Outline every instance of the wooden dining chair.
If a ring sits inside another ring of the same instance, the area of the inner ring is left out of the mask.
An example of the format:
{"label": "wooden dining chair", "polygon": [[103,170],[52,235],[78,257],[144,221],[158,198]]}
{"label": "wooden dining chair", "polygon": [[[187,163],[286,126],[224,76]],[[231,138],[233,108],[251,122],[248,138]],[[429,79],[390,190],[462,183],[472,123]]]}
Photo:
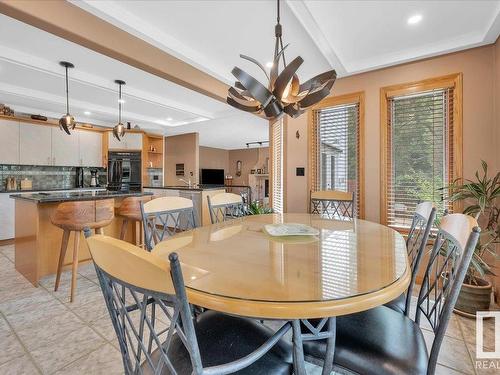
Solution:
{"label": "wooden dining chair", "polygon": [[290,322],[285,323],[275,332],[252,319],[240,318],[208,310],[194,318],[187,298],[183,275],[177,254],[171,253],[168,261],[121,240],[97,235],[87,239],[105,301],[119,344],[125,374],[180,374],[184,375],[221,374],[293,374],[291,345],[282,338],[290,329]]}
{"label": "wooden dining chair", "polygon": [[63,233],[56,276],[54,291],[58,291],[63,266],[71,232],[74,232],[74,242],[72,262],[72,274],[70,296],[70,302],[74,301],[77,282],[77,274],[79,259],[80,238],[84,228],[94,229],[97,233],[103,233],[103,228],[109,225],[114,218],[114,199],[107,199],[103,200],[64,202],[59,204],[56,209],[51,219],[52,224],[62,229]]}
{"label": "wooden dining chair", "polygon": [[213,224],[240,217],[245,216],[246,212],[242,197],[240,195],[232,193],[222,193],[214,195],[213,197],[207,196],[209,210],[211,222]]}
{"label": "wooden dining chair", "polygon": [[319,214],[331,219],[354,219],[354,196],[352,192],[339,191],[333,190],[324,190],[322,191],[315,191],[310,193],[311,214]]}
{"label": "wooden dining chair", "polygon": [[[439,352],[449,321],[479,237],[480,230],[474,217],[462,214],[450,214],[443,218],[433,246],[418,297],[415,321],[400,313],[385,306],[379,307],[355,314],[337,317],[336,322],[336,338],[334,352],[328,351],[325,340],[304,342],[305,357],[312,361],[320,362],[325,358],[333,358],[333,362],[339,369],[366,375],[404,374],[423,375],[434,375]],[[419,323],[422,317],[428,320],[434,334],[434,338],[429,355]]]}
{"label": "wooden dining chair", "polygon": [[410,303],[417,276],[429,238],[430,233],[436,217],[436,210],[432,201],[420,202],[416,207],[415,212],[412,219],[412,223],[409,230],[406,241],[407,251],[411,272],[411,280],[407,291],[397,298],[384,305],[408,316],[410,311]]}
{"label": "wooden dining chair", "polygon": [[144,233],[145,246],[148,251],[152,250],[156,244],[179,232],[195,228],[197,225],[196,215],[192,200],[182,197],[171,197],[162,197],[154,199],[148,202],[140,202]]}

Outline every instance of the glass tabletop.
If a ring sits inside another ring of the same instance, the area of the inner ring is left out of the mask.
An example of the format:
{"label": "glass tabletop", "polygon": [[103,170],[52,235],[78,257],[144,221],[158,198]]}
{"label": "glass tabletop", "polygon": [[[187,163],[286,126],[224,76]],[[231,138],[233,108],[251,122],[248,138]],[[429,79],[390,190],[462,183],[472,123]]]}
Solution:
{"label": "glass tabletop", "polygon": [[[157,245],[153,253],[166,259],[172,250],[178,253],[182,266],[186,287],[207,294],[235,299],[270,302],[319,302],[346,299],[379,291],[398,281],[406,272],[408,265],[405,241],[399,233],[388,227],[375,223],[362,220],[341,221],[322,218],[318,215],[300,214],[273,214],[250,216],[200,228],[187,232],[181,233]],[[264,225],[278,223],[298,223],[307,225],[318,230],[319,234],[315,236],[274,237],[265,232]]]}

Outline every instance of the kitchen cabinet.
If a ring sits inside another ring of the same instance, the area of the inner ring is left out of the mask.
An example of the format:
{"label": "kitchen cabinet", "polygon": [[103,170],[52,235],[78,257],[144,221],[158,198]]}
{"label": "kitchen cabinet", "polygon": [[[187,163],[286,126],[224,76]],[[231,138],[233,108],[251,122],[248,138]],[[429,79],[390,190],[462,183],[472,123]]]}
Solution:
{"label": "kitchen cabinet", "polygon": [[0,220],[0,240],[10,239],[14,238],[15,220],[15,204],[14,200],[9,197],[10,193],[0,193],[0,213],[1,211]]}
{"label": "kitchen cabinet", "polygon": [[102,135],[100,132],[80,130],[78,131],[79,139],[79,165],[86,167],[102,167]]}
{"label": "kitchen cabinet", "polygon": [[0,134],[2,135],[0,138],[0,164],[19,164],[19,130],[19,121],[16,121],[0,119]]}
{"label": "kitchen cabinet", "polygon": [[51,141],[52,135],[51,126],[37,125],[24,123],[20,123],[20,143],[19,147],[20,153],[20,164],[31,165],[52,165],[52,146]]}
{"label": "kitchen cabinet", "polygon": [[133,150],[137,151],[138,150],[142,150],[143,146],[143,133],[126,133],[124,137],[119,141],[113,136],[112,132],[108,132],[108,146],[109,150]]}
{"label": "kitchen cabinet", "polygon": [[74,130],[70,136],[56,127],[51,127],[52,145],[52,149],[51,153],[52,155],[51,165],[60,166],[76,166],[80,165],[79,138]]}

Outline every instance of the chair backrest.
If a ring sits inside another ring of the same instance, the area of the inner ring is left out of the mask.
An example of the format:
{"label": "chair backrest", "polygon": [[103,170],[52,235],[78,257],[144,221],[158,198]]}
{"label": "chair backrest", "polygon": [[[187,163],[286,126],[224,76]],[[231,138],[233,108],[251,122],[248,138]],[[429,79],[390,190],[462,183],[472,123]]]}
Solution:
{"label": "chair backrest", "polygon": [[419,325],[421,315],[427,318],[434,332],[435,336],[429,357],[428,374],[434,373],[440,348],[452,311],[454,307],[479,237],[480,231],[476,219],[470,216],[462,214],[450,214],[443,217],[434,244],[423,280],[417,303],[415,322]]}
{"label": "chair backrest", "polygon": [[104,199],[102,200],[75,201],[60,203],[51,218],[51,222],[55,225],[68,230],[82,231],[85,228],[101,228],[110,224],[114,218],[114,199]]}
{"label": "chair backrest", "polygon": [[232,193],[222,193],[211,196],[207,196],[209,211],[212,224],[225,221],[231,219],[241,217],[246,215],[246,212],[242,197],[240,195]]}
{"label": "chair backrest", "polygon": [[413,290],[415,283],[418,270],[420,266],[430,233],[432,227],[436,216],[436,210],[432,202],[426,201],[417,205],[408,234],[406,242],[409,261],[412,274],[411,280],[406,294],[405,315],[409,316],[410,304]]}
{"label": "chair backrest", "polygon": [[181,231],[192,229],[197,226],[196,216],[192,200],[181,197],[160,197],[147,202],[140,202],[141,211],[143,224],[146,249],[150,252],[156,244]]}
{"label": "chair backrest", "polygon": [[105,301],[118,339],[124,367],[126,374],[157,374],[168,373],[174,375],[178,373],[169,354],[169,348],[175,337],[188,351],[192,366],[192,374],[199,375],[203,373],[233,373],[250,365],[263,356],[290,328],[290,323],[286,324],[260,347],[248,355],[232,362],[212,367],[203,368],[192,314],[188,301],[181,268],[177,254],[173,253],[169,254],[169,262],[124,241],[100,235],[95,235],[87,239]]}
{"label": "chair backrest", "polygon": [[325,190],[312,192],[310,201],[312,214],[320,214],[332,219],[354,219],[354,195],[352,192],[348,192],[331,190]]}

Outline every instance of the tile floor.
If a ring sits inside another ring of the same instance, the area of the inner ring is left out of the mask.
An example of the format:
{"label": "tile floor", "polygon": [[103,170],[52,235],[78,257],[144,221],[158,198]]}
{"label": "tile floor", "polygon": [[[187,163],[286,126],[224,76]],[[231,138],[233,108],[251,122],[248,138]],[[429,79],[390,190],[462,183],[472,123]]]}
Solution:
{"label": "tile floor", "polygon": [[[35,288],[14,270],[14,249],[12,245],[0,246],[0,374],[122,374],[123,370],[119,350],[92,264],[80,267],[78,279],[77,298],[76,303],[69,303],[70,273],[63,273],[60,291],[53,293],[54,277],[43,278],[40,288]],[[475,369],[475,321],[454,315],[443,343],[439,358],[438,375],[457,375],[461,374],[476,375],[499,374],[500,370],[489,370]],[[485,321],[486,330],[485,343],[494,343],[492,321]],[[428,325],[422,324],[426,340],[432,343],[432,332],[428,329]],[[308,365],[308,374],[321,374],[319,367]]]}

